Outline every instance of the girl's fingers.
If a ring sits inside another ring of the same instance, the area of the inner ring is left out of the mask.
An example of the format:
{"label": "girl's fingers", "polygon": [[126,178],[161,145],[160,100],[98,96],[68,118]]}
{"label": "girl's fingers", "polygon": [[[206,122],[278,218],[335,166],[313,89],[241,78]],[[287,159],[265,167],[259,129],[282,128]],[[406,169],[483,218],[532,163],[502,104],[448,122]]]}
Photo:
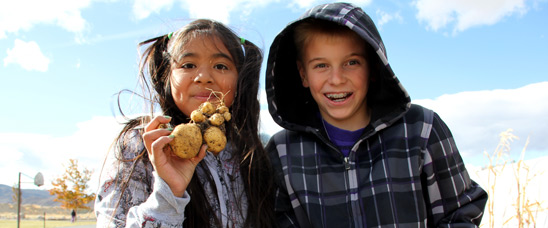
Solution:
{"label": "girl's fingers", "polygon": [[196,157],[192,158],[190,158],[190,160],[193,164],[195,166],[205,157],[207,148],[207,144],[203,144],[201,147],[199,152]]}
{"label": "girl's fingers", "polygon": [[155,130],[154,130],[146,132],[142,135],[145,146],[149,152],[151,152],[150,150],[152,146],[152,144],[156,141],[161,137],[166,137],[170,135],[171,134],[171,130],[169,129],[157,129]]}
{"label": "girl's fingers", "polygon": [[167,116],[158,116],[154,118],[146,125],[145,129],[145,133],[142,136],[146,147],[150,155],[152,148],[151,144],[156,141],[160,137],[169,135],[171,133],[171,129],[158,129],[159,125],[169,123],[171,119],[171,117]]}
{"label": "girl's fingers", "polygon": [[145,132],[148,132],[157,129],[160,125],[161,124],[165,124],[170,122],[171,121],[171,117],[167,116],[156,116],[147,124],[145,128]]}
{"label": "girl's fingers", "polygon": [[172,130],[170,129],[157,129],[143,133],[143,136],[142,136],[145,141],[145,142],[149,142],[151,143],[161,136],[167,136],[171,134]]}
{"label": "girl's fingers", "polygon": [[[167,136],[161,136],[151,144],[152,154],[153,152],[153,157],[162,156],[162,155],[159,154],[164,154],[163,156],[165,156],[164,148],[170,142],[174,139]],[[149,154],[151,153],[149,150]]]}

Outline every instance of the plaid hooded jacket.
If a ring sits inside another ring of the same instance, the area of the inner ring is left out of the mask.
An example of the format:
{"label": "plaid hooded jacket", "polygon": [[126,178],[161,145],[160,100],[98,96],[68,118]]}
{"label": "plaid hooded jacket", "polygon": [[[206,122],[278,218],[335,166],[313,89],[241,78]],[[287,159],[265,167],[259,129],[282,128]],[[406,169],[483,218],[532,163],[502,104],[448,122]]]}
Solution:
{"label": "plaid hooded jacket", "polygon": [[[298,20],[290,24],[277,35],[270,48],[266,77],[266,88],[269,110],[274,120],[285,129],[274,135],[267,145],[272,161],[278,186],[275,207],[281,227],[476,227],[480,223],[488,195],[469,176],[448,127],[435,112],[411,103],[409,96],[394,74],[387,60],[385,48],[375,25],[362,9],[347,3],[335,3],[317,6],[308,11]],[[366,127],[362,136],[353,146],[347,158],[340,151],[327,137],[318,114],[318,107],[307,88],[302,87],[296,64],[296,52],[293,37],[295,25],[308,18],[315,18],[331,21],[350,28],[375,50],[381,67],[376,74],[377,81],[371,82],[367,99],[372,111],[370,124]]]}

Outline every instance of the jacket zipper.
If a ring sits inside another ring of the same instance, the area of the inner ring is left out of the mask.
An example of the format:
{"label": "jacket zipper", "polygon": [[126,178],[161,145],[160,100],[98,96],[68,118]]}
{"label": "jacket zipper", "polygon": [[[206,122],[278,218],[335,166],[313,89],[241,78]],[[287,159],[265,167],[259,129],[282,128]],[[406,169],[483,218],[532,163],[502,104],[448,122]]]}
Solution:
{"label": "jacket zipper", "polygon": [[[363,139],[361,139],[356,142],[354,146],[351,150],[348,155],[344,157],[344,163],[346,171],[345,174],[347,177],[347,181],[349,185],[350,188],[350,182],[357,183],[358,183],[358,180],[356,179],[358,170],[357,172],[356,168],[355,168],[351,171],[351,167],[349,159],[349,158],[352,154],[355,162],[357,154],[357,149],[356,145],[363,143]],[[352,202],[350,206],[350,213],[351,215],[358,214],[360,214],[359,202],[360,201],[356,202],[350,201]],[[361,221],[357,221],[352,215],[352,224],[355,226],[365,225],[360,222]],[[349,173],[353,171],[354,172],[353,179]],[[357,191],[359,192],[359,187],[355,186]],[[349,197],[351,197],[352,193],[349,193]]]}
{"label": "jacket zipper", "polygon": [[350,169],[350,165],[348,156],[345,156],[344,159],[344,165],[346,170],[349,170]]}
{"label": "jacket zipper", "polygon": [[[339,149],[335,147],[332,143],[327,143],[328,146],[335,150],[340,152],[342,157],[343,157],[343,163],[345,168],[345,172],[344,173],[346,181],[349,187],[350,182],[351,182],[349,173],[351,168],[351,167],[349,159],[350,153],[354,153],[356,152],[352,149],[349,154],[348,156],[344,156],[339,150]],[[323,140],[326,140],[326,142],[330,142],[330,140],[326,139],[321,135],[320,131],[316,129],[316,132],[319,138]],[[350,209],[349,214],[352,215],[354,214],[353,212],[355,209],[353,205],[350,205]],[[360,143],[364,140],[360,140],[356,143]],[[351,217],[353,216],[351,216],[350,219],[353,220]],[[350,195],[347,196],[350,197]]]}

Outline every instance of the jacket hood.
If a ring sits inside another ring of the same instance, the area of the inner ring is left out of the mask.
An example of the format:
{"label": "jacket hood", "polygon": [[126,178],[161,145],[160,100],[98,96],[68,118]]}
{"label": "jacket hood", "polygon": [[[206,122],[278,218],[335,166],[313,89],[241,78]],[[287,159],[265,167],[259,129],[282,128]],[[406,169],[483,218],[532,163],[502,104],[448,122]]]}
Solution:
{"label": "jacket hood", "polygon": [[330,21],[348,27],[357,34],[376,51],[379,65],[378,70],[370,73],[377,79],[371,82],[367,95],[368,105],[372,111],[370,126],[377,131],[384,128],[400,118],[409,109],[411,102],[408,94],[394,74],[388,62],[385,48],[379,33],[370,17],[359,7],[346,3],[335,3],[319,5],[307,11],[297,20],[287,25],[275,38],[270,48],[267,64],[267,70],[265,74],[267,99],[270,113],[275,122],[284,128],[297,131],[305,131],[313,129],[317,129],[321,126],[317,104],[312,97],[308,88],[303,87],[297,66],[297,52],[294,42],[294,29],[299,23],[308,18],[313,18]]}

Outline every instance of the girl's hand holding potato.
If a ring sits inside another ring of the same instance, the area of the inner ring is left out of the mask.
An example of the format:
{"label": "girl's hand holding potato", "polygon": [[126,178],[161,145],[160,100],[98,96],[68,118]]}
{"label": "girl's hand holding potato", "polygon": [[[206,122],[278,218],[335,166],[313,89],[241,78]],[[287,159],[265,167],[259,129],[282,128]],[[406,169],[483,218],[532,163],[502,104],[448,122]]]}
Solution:
{"label": "girl's hand holding potato", "polygon": [[194,173],[196,166],[206,156],[206,149],[216,155],[222,151],[225,147],[227,142],[224,123],[232,118],[228,108],[224,104],[221,98],[221,102],[217,106],[207,101],[201,104],[198,109],[192,112],[190,123],[183,123],[175,126],[175,129],[165,129],[172,118],[163,116],[158,116],[152,119],[150,123],[146,126],[143,138],[150,159],[155,171],[169,186],[175,196],[182,197]]}
{"label": "girl's hand holding potato", "polygon": [[162,124],[168,124],[172,118],[163,116],[156,116],[145,128],[145,132],[143,135],[143,139],[150,159],[155,171],[170,187],[174,195],[178,197],[182,197],[187,187],[190,182],[197,165],[206,155],[206,145],[202,145],[199,152],[196,157],[185,159],[180,158],[173,153],[167,144],[173,140],[172,135],[170,138],[171,129],[158,128]]}

